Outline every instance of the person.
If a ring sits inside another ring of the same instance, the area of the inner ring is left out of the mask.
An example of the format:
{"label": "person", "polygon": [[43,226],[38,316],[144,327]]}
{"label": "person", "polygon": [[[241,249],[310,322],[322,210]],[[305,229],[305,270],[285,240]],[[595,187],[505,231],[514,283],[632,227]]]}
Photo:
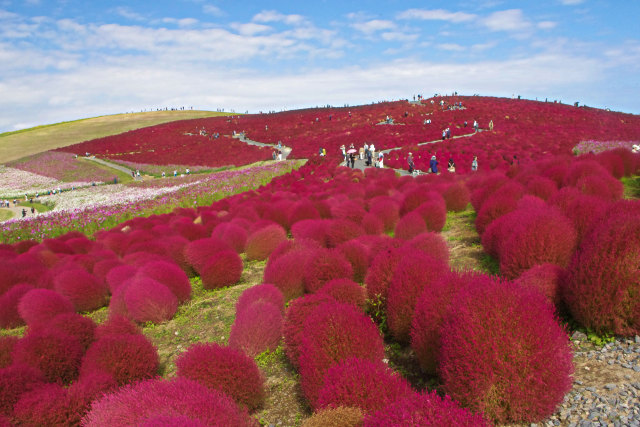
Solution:
{"label": "person", "polygon": [[372,165],[372,161],[373,157],[372,153],[370,149],[369,148],[366,152],[366,155],[367,159],[366,164],[367,166],[371,166]]}
{"label": "person", "polygon": [[189,175],[190,173],[190,172],[189,168],[186,168],[186,174]]}
{"label": "person", "polygon": [[640,144],[634,144],[636,145],[632,145],[632,152],[635,153],[640,153]]}
{"label": "person", "polygon": [[177,170],[174,170],[173,173],[174,177],[177,177]]}
{"label": "person", "polygon": [[466,120],[464,122],[464,127],[466,128],[468,124]]}
{"label": "person", "polygon": [[442,131],[442,140],[443,142],[446,138],[446,129]]}
{"label": "person", "polygon": [[165,178],[166,175],[164,171],[163,170],[161,176],[162,174],[162,178]]}
{"label": "person", "polygon": [[435,155],[434,154],[431,158],[430,163],[430,169],[432,173],[438,173],[438,167],[437,169],[438,162]]}
{"label": "person", "polygon": [[273,160],[275,161],[276,159],[276,150],[273,150],[272,155]]}
{"label": "person", "polygon": [[321,157],[322,155],[322,149],[320,146],[319,151],[318,155],[319,154]]}
{"label": "person", "polygon": [[350,159],[351,167],[353,170],[355,163],[355,153],[351,153],[350,155]]}
{"label": "person", "polygon": [[472,171],[477,171],[478,167],[478,165],[477,156],[474,156],[472,161],[471,168]]}
{"label": "person", "polygon": [[363,147],[360,147],[359,150],[359,159],[362,160],[364,159],[364,151]]}
{"label": "person", "polygon": [[449,172],[455,172],[455,164],[453,158],[450,158],[448,162],[447,168]]}
{"label": "person", "polygon": [[408,167],[408,171],[411,175],[413,173],[414,169],[414,162],[411,151],[410,153],[409,151],[407,160],[409,168]]}
{"label": "person", "polygon": [[475,131],[478,132],[479,128],[478,122],[475,119],[473,125]]}
{"label": "person", "polygon": [[378,157],[378,166],[379,168],[383,168],[384,166],[384,154],[381,152],[379,152]]}
{"label": "person", "polygon": [[445,129],[447,130],[446,131],[447,139],[450,139],[451,137],[451,131],[449,127]]}
{"label": "person", "polygon": [[139,177],[140,177],[140,171],[138,170],[136,170],[136,176]]}
{"label": "person", "polygon": [[31,210],[32,215],[35,215],[35,209],[32,205]]}
{"label": "person", "polygon": [[281,161],[282,159],[282,151],[279,151],[278,154],[278,161]]}
{"label": "person", "polygon": [[135,171],[132,170],[131,173],[133,178],[135,179]]}
{"label": "person", "polygon": [[370,143],[369,149],[371,154],[371,158],[372,160],[375,159],[375,147],[373,143],[371,145]]}
{"label": "person", "polygon": [[23,218],[26,217],[27,212],[26,209],[23,208],[22,211],[22,216]]}
{"label": "person", "polygon": [[346,148],[344,144],[343,143],[340,147],[341,152],[343,156],[343,160],[345,163],[346,166],[347,164],[347,159]]}
{"label": "person", "polygon": [[490,131],[494,131],[493,130],[494,125],[492,120],[491,119],[488,126]]}
{"label": "person", "polygon": [[322,150],[322,156],[326,156],[327,154],[326,150],[324,147]]}
{"label": "person", "polygon": [[278,149],[281,150],[282,148],[282,144],[280,140],[278,142]]}

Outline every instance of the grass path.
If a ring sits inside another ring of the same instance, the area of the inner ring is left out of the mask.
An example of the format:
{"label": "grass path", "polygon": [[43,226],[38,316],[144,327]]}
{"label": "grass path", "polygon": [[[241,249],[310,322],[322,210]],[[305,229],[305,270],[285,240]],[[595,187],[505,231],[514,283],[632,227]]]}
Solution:
{"label": "grass path", "polygon": [[0,133],[0,158],[3,163],[22,158],[31,155],[101,137],[113,135],[140,128],[173,121],[208,117],[229,115],[231,113],[221,113],[209,111],[191,110],[180,110],[176,111],[158,111],[111,115],[41,126],[14,132]]}

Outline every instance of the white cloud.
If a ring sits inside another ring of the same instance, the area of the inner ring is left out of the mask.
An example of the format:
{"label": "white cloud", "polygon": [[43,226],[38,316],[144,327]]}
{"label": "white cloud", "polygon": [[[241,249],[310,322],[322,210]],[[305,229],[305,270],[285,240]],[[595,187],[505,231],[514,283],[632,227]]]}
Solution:
{"label": "white cloud", "polygon": [[416,40],[420,36],[417,34],[409,34],[401,32],[395,31],[391,31],[389,32],[383,32],[381,35],[382,39],[386,41],[405,42],[411,42]]}
{"label": "white cloud", "polygon": [[560,2],[561,4],[570,6],[573,5],[578,5],[583,3],[585,1],[583,0],[560,0]]}
{"label": "white cloud", "polygon": [[471,21],[475,19],[476,15],[463,12],[451,12],[441,9],[428,10],[426,9],[410,9],[396,15],[398,19],[406,19],[429,20],[440,20],[458,23]]}
{"label": "white cloud", "polygon": [[551,21],[540,21],[542,22],[538,22],[536,25],[539,29],[546,30],[552,29],[556,27],[557,26],[557,22]]}
{"label": "white cloud", "polygon": [[282,22],[289,25],[302,25],[308,22],[306,20],[303,16],[295,14],[286,15],[276,11],[270,10],[268,11],[263,11],[255,15],[252,20],[255,22],[262,22],[266,23],[273,22]]}
{"label": "white cloud", "polygon": [[199,22],[197,19],[191,18],[184,18],[180,19],[170,18],[163,18],[162,21],[164,23],[176,25],[183,28],[186,27],[190,27],[195,25]]}
{"label": "white cloud", "polygon": [[245,23],[243,24],[239,23],[233,23],[229,25],[234,29],[240,34],[250,36],[261,33],[267,32],[273,29],[272,27],[265,25],[253,23]]}
{"label": "white cloud", "polygon": [[207,4],[203,6],[203,12],[210,15],[217,16],[224,16],[224,12],[218,7],[213,5]]}
{"label": "white cloud", "polygon": [[391,30],[395,28],[395,24],[391,21],[387,20],[370,20],[363,22],[357,22],[352,24],[352,27],[359,31],[369,35],[375,32],[385,30]]}
{"label": "white cloud", "polygon": [[524,16],[522,10],[518,9],[511,9],[509,10],[499,11],[491,14],[487,17],[483,19],[483,23],[490,31],[501,31],[518,32],[530,30],[531,24]]}
{"label": "white cloud", "polygon": [[130,9],[131,8],[120,6],[122,7],[116,7],[113,11],[118,15],[127,19],[135,21],[146,21],[145,17],[138,13]]}
{"label": "white cloud", "polygon": [[442,43],[444,44],[440,44],[436,45],[437,48],[441,50],[458,52],[465,51],[466,47],[453,43]]}

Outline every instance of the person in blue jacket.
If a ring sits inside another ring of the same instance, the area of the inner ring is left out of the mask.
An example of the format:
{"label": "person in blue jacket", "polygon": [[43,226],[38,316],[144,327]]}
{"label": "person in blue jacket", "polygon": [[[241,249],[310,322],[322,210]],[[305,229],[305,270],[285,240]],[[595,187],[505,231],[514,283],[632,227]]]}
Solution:
{"label": "person in blue jacket", "polygon": [[430,161],[430,168],[432,173],[438,173],[438,167],[437,169],[438,162],[435,155],[433,155]]}

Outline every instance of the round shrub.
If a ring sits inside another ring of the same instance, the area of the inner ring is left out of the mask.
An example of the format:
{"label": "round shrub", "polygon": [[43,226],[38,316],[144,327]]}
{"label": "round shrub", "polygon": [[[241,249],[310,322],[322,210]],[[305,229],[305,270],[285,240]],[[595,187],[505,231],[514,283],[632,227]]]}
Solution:
{"label": "round shrub", "polygon": [[430,200],[434,197],[434,192],[429,191],[429,187],[423,184],[419,186],[412,189],[405,193],[400,210],[400,215],[404,216],[405,215],[419,207],[422,204]]}
{"label": "round shrub", "polygon": [[15,336],[0,336],[0,369],[5,368],[11,365],[13,360],[12,354],[16,343],[17,343],[19,338]]}
{"label": "round shrub", "polygon": [[241,294],[236,304],[236,313],[243,311],[255,302],[261,301],[270,303],[281,310],[284,315],[284,300],[282,292],[275,286],[271,284],[261,284],[247,289]]}
{"label": "round shrub", "polygon": [[201,421],[192,419],[186,416],[151,416],[147,418],[136,424],[137,427],[172,427],[176,426],[185,427],[207,427],[208,425]]}
{"label": "round shrub", "polygon": [[73,303],[76,311],[83,312],[95,310],[106,305],[108,294],[108,290],[107,285],[92,274],[83,269],[77,268],[66,269],[58,273],[54,279],[54,288],[57,292],[66,297]]}
{"label": "round shrub", "polygon": [[432,232],[425,232],[416,236],[404,244],[403,247],[414,251],[420,251],[446,263],[449,263],[449,249],[446,242],[440,233]]}
{"label": "round shrub", "polygon": [[376,235],[384,233],[385,229],[384,221],[375,215],[371,213],[367,213],[363,218],[361,223],[365,233],[367,234]]}
{"label": "round shrub", "polygon": [[279,257],[274,261],[268,263],[264,270],[263,281],[266,283],[272,283],[281,291],[286,302],[304,295],[304,275],[306,263],[310,258],[312,251],[307,251],[301,250],[289,252]]}
{"label": "round shrub", "polygon": [[357,240],[353,240],[342,243],[337,248],[351,265],[353,272],[353,280],[360,283],[363,283],[369,264],[369,249]]}
{"label": "round shrub", "polygon": [[447,215],[446,206],[444,201],[440,195],[438,199],[433,199],[420,205],[415,211],[419,213],[424,220],[428,231],[441,232],[446,222],[446,213]]}
{"label": "round shrub", "polygon": [[333,248],[343,243],[356,238],[366,233],[364,229],[359,223],[344,219],[337,219],[328,221],[327,238],[327,247]]}
{"label": "round shrub", "polygon": [[324,303],[336,302],[331,296],[319,293],[320,294],[310,294],[292,301],[286,311],[283,331],[286,354],[293,366],[298,366],[299,348],[302,340],[304,323],[309,314],[313,312],[315,308]]}
{"label": "round shrub", "polygon": [[211,389],[219,390],[229,396],[237,403],[246,407],[251,411],[261,406],[265,399],[264,379],[254,360],[240,351],[213,343],[200,343],[191,346],[177,358],[176,363],[178,377],[186,378],[197,382]]}
{"label": "round shrub", "polygon": [[361,200],[350,200],[346,200],[342,202],[331,205],[331,213],[333,218],[346,220],[357,223],[360,223],[366,212],[364,208]]}
{"label": "round shrub", "polygon": [[212,238],[203,238],[187,243],[184,247],[183,251],[185,260],[195,271],[200,272],[209,262],[212,256],[219,252],[233,250],[229,245],[218,239]]}
{"label": "round shrub", "polygon": [[563,288],[564,300],[573,317],[581,324],[600,333],[606,332],[626,336],[640,335],[640,276],[638,272],[638,255],[640,251],[640,208],[637,202],[625,202],[627,206],[616,204],[611,209],[604,220],[584,238],[567,269],[568,275],[566,283]]}
{"label": "round shrub", "polygon": [[338,302],[352,305],[361,310],[364,310],[366,303],[366,289],[357,283],[349,279],[344,278],[342,279],[334,279],[326,283],[318,292],[318,294],[326,294],[334,298]]}
{"label": "round shrub", "polygon": [[443,194],[447,211],[460,212],[465,210],[470,201],[470,194],[469,190],[463,181],[459,180],[447,187]]}
{"label": "round shrub", "polygon": [[238,349],[253,357],[267,350],[274,351],[278,346],[282,338],[283,328],[283,321],[282,312],[280,308],[268,302],[262,301],[257,301],[248,306],[245,310],[236,313],[236,317],[231,329],[229,339],[229,347]]}
{"label": "round shrub", "polygon": [[30,285],[26,284],[17,284],[12,287],[4,294],[0,296],[0,328],[7,329],[12,329],[24,325],[25,323],[18,310],[19,300],[28,292],[34,288]]}
{"label": "round shrub", "polygon": [[582,242],[583,238],[587,235],[591,228],[601,220],[612,205],[596,196],[592,196],[583,194],[579,194],[566,203],[561,206],[563,212],[572,222],[576,231],[578,243]]}
{"label": "round shrub", "polygon": [[245,248],[248,237],[247,231],[243,228],[233,223],[220,223],[213,230],[211,237],[216,238],[227,244],[238,253],[244,253]]}
{"label": "round shrub", "polygon": [[145,264],[154,261],[166,261],[170,259],[165,256],[163,248],[154,241],[140,242],[140,248],[133,252],[128,253],[122,258],[123,262],[136,268],[136,269],[141,267]]}
{"label": "round shrub", "polygon": [[315,293],[326,283],[331,280],[341,278],[353,278],[353,270],[350,263],[344,257],[341,252],[335,249],[316,249],[312,254],[306,264],[304,274],[304,282],[305,290],[310,293]]}
{"label": "round shrub", "polygon": [[140,323],[150,322],[157,323],[170,320],[176,312],[178,305],[178,299],[165,285],[150,278],[142,276],[133,279],[124,292],[124,301],[128,312],[132,319]]}
{"label": "round shrub", "polygon": [[240,281],[243,269],[243,262],[239,255],[234,250],[225,250],[216,253],[205,262],[200,270],[200,274],[204,289],[214,289],[233,285]]}
{"label": "round shrub", "polygon": [[19,280],[18,273],[14,264],[10,263],[9,260],[0,259],[0,297],[4,294],[14,286]]}
{"label": "round shrub", "polygon": [[96,325],[92,319],[76,313],[63,313],[56,316],[49,322],[45,325],[41,326],[44,331],[58,332],[77,339],[84,352],[94,340]]}
{"label": "round shrub", "polygon": [[109,289],[112,295],[116,293],[120,287],[125,281],[129,280],[135,276],[138,270],[136,267],[130,265],[122,264],[124,265],[119,265],[112,268],[108,271],[105,277],[105,280],[109,287]]}
{"label": "round shrub", "polygon": [[56,382],[62,384],[66,384],[77,378],[80,363],[83,353],[83,349],[77,339],[58,332],[46,331],[32,331],[16,343],[13,353],[13,359],[37,368],[49,382]]}
{"label": "round shrub", "polygon": [[571,389],[573,369],[571,348],[566,331],[559,324],[552,307],[538,291],[516,286],[508,282],[495,280],[489,284],[468,287],[461,290],[442,324],[440,342],[439,369],[444,391],[464,406],[482,413],[496,423],[518,423],[539,421],[552,414],[567,392]]}
{"label": "round shrub", "polygon": [[514,282],[520,286],[536,289],[546,297],[548,302],[557,308],[560,306],[562,300],[561,289],[561,282],[563,278],[564,269],[554,264],[544,263],[533,267],[526,271],[518,278]]}
{"label": "round shrub", "polygon": [[281,243],[287,240],[287,235],[286,230],[277,224],[272,224],[254,232],[248,237],[246,245],[246,254],[248,260],[263,260],[267,259],[271,252]]}
{"label": "round shrub", "polygon": [[320,219],[320,215],[314,204],[310,200],[305,198],[297,202],[290,208],[288,216],[287,223],[291,226],[298,222],[302,220],[315,219]]}
{"label": "round shrub", "polygon": [[595,160],[587,159],[589,160],[581,160],[570,163],[569,168],[566,175],[565,174],[563,185],[566,186],[577,186],[577,183],[583,178],[590,175],[605,176],[610,176],[607,170]]}
{"label": "round shrub", "polygon": [[513,219],[517,224],[499,244],[498,248],[501,274],[508,279],[513,279],[517,277],[523,272],[537,264],[552,263],[563,267],[567,266],[575,250],[577,237],[574,227],[567,218],[554,208],[528,210],[522,209],[512,212]]}
{"label": "round shrub", "polygon": [[427,231],[427,226],[423,217],[418,211],[412,211],[403,216],[396,224],[395,233],[395,237],[401,239],[408,240],[418,235]]}
{"label": "round shrub", "polygon": [[153,377],[157,374],[159,363],[157,351],[148,339],[142,335],[105,335],[94,342],[87,351],[82,361],[81,370],[81,378],[96,372],[101,372],[111,375],[119,385]]}
{"label": "round shrub", "polygon": [[318,242],[323,247],[327,247],[327,243],[328,237],[327,237],[329,221],[320,219],[311,219],[307,220],[302,220],[292,224],[291,233],[295,240],[308,239]]}
{"label": "round shrub", "polygon": [[318,395],[324,384],[324,378],[327,370],[337,363],[353,357],[373,361],[381,361],[384,356],[383,341],[377,328],[370,318],[362,313],[352,306],[335,302],[319,305],[305,320],[299,354],[299,359],[301,386],[305,396],[312,407],[317,407],[318,401]]}
{"label": "round shrub", "polygon": [[478,233],[483,234],[487,227],[495,220],[501,216],[506,214],[516,209],[518,202],[524,194],[524,190],[521,184],[513,182],[504,185],[497,191],[487,198],[480,209],[477,211],[477,215],[475,223]]}
{"label": "round shrub", "polygon": [[0,415],[11,416],[15,405],[22,394],[44,383],[46,380],[42,374],[38,369],[23,363],[17,363],[5,368],[0,369]]}
{"label": "round shrub", "polygon": [[152,261],[143,265],[138,271],[137,275],[143,275],[163,284],[177,297],[179,304],[189,300],[191,296],[191,285],[188,277],[184,271],[175,264],[165,261]]}
{"label": "round shrub", "polygon": [[400,399],[383,409],[367,416],[364,420],[364,427],[385,427],[389,426],[408,427],[416,426],[433,427],[447,426],[454,427],[487,427],[491,425],[480,414],[474,414],[467,409],[463,408],[448,396],[442,398],[434,391],[429,393],[417,394]]}
{"label": "round shrub", "polygon": [[384,231],[389,232],[394,230],[400,217],[399,213],[400,209],[398,205],[391,197],[383,196],[373,197],[369,202],[369,212],[382,221],[384,225]]}
{"label": "round shrub", "polygon": [[14,407],[14,418],[20,425],[47,426],[78,425],[82,416],[73,410],[73,409],[66,389],[57,384],[43,384],[22,395]]}
{"label": "round shrub", "polygon": [[579,179],[575,185],[582,193],[599,197],[611,201],[615,201],[622,198],[624,191],[624,187],[622,183],[607,173],[595,174],[587,175]]}
{"label": "round shrub", "polygon": [[27,325],[35,327],[48,321],[57,315],[63,313],[74,312],[74,308],[72,302],[67,298],[54,291],[47,289],[32,289],[25,293],[18,304],[18,312]]}
{"label": "round shrub", "polygon": [[438,279],[449,270],[446,264],[422,252],[415,252],[404,256],[399,262],[393,273],[393,277],[389,285],[387,300],[387,325],[394,338],[400,342],[408,343],[409,339],[415,304],[425,288]]}
{"label": "round shrub", "polygon": [[126,317],[121,315],[110,315],[106,321],[99,325],[97,327],[95,331],[95,338],[98,339],[108,335],[134,335],[141,334],[142,330],[135,324]]}
{"label": "round shrub", "polygon": [[114,393],[106,395],[94,402],[91,409],[83,420],[83,425],[88,427],[95,426],[138,425],[153,417],[178,417],[201,422],[206,425],[219,427],[234,426],[242,427],[247,426],[255,427],[257,423],[246,411],[239,408],[232,399],[221,392],[209,389],[194,381],[183,378],[178,378],[170,381],[166,381],[157,379],[144,381],[136,384],[123,387]]}
{"label": "round shrub", "polygon": [[340,407],[336,408],[331,408],[323,409],[315,413],[309,418],[302,423],[302,427],[361,427],[363,422],[363,415],[361,409],[350,407]]}
{"label": "round shrub", "polygon": [[551,179],[540,176],[533,176],[526,184],[526,189],[527,193],[531,194],[538,197],[543,200],[548,200],[558,191],[558,187],[556,182]]}
{"label": "round shrub", "polygon": [[381,361],[361,360],[354,357],[343,361],[329,368],[324,379],[324,385],[318,396],[318,408],[330,407],[334,408],[343,406],[350,407],[357,407],[365,414],[381,410],[402,397],[410,396],[414,392],[408,382]]}
{"label": "round shrub", "polygon": [[432,376],[436,374],[438,349],[440,344],[440,330],[442,322],[451,305],[455,300],[455,296],[460,290],[473,284],[488,283],[492,280],[491,277],[479,273],[450,271],[443,274],[438,278],[428,283],[416,301],[410,331],[411,347],[414,351],[423,371]]}
{"label": "round shrub", "polygon": [[106,283],[106,277],[110,270],[118,266],[123,265],[121,261],[117,258],[106,258],[96,262],[93,267],[92,273],[101,280]]}
{"label": "round shrub", "polygon": [[389,284],[393,276],[394,271],[401,259],[413,252],[416,252],[408,249],[389,248],[380,252],[372,261],[365,278],[365,282],[367,290],[367,296],[369,300],[377,300],[381,302],[386,302]]}

